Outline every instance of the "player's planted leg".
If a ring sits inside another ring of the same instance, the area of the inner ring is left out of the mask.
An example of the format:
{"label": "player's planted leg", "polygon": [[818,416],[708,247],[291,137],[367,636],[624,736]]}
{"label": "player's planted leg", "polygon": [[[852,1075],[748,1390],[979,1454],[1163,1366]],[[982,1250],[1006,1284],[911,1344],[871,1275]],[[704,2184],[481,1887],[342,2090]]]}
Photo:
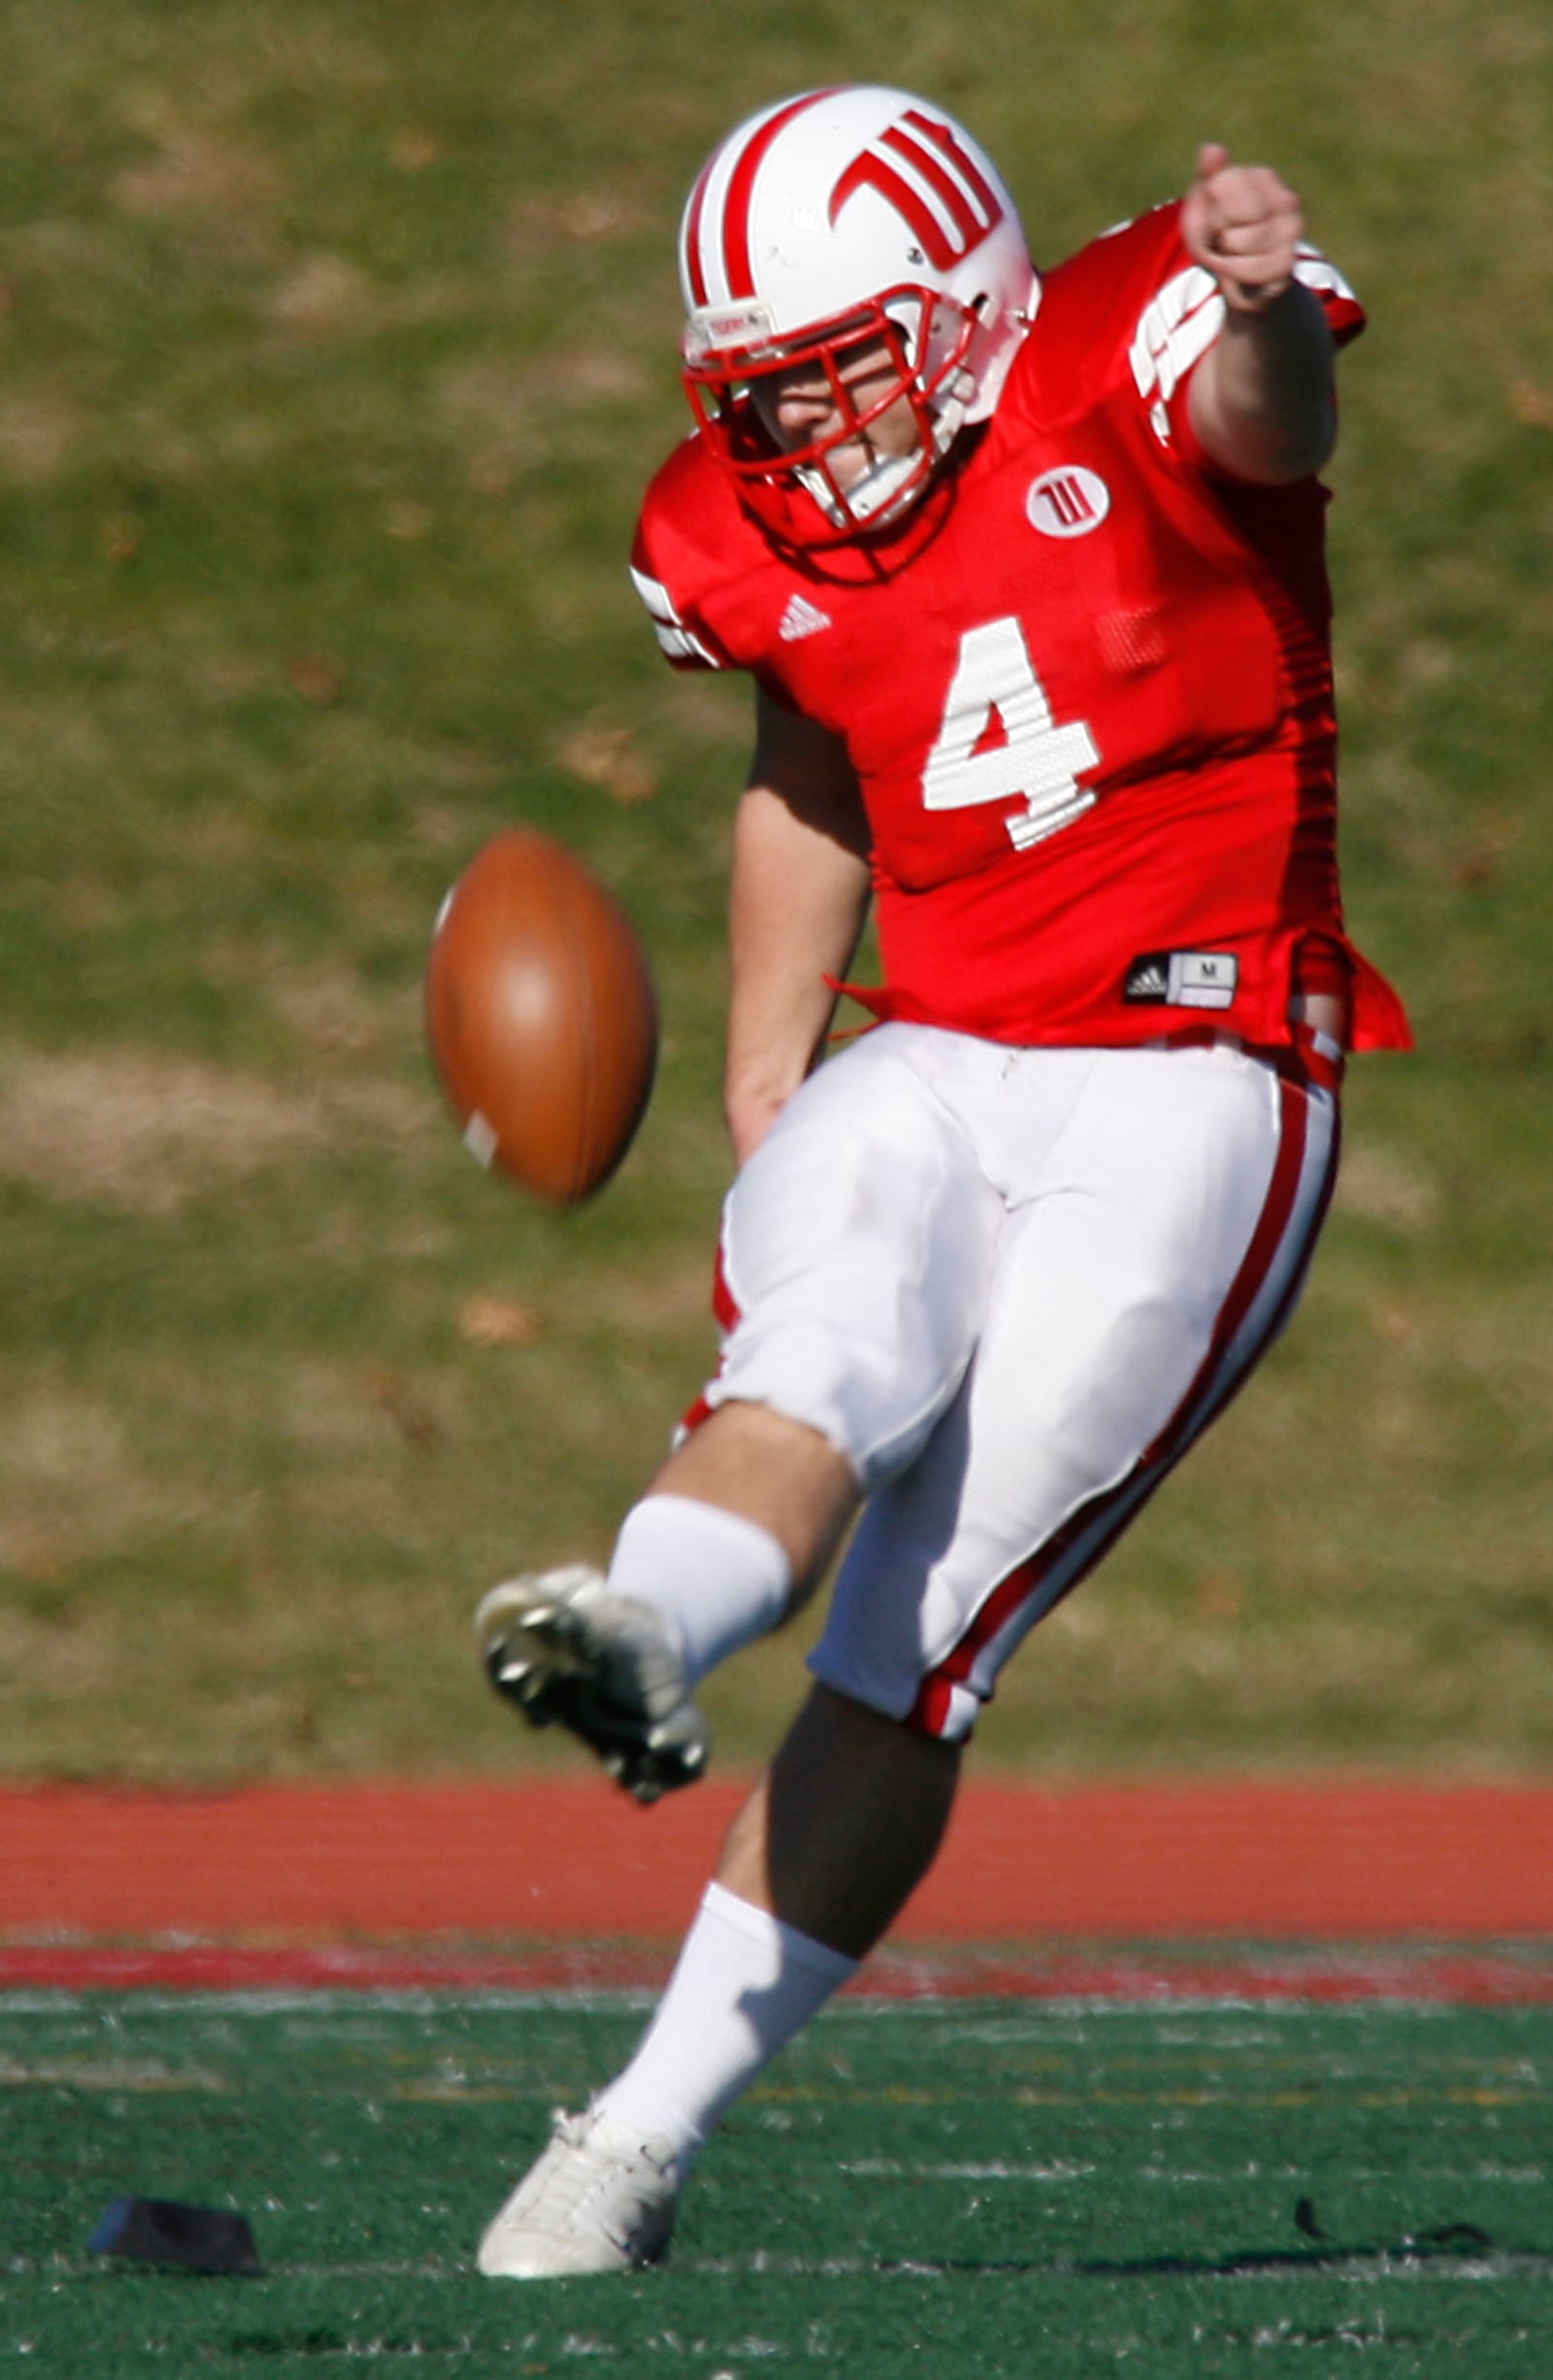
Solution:
{"label": "player's planted leg", "polygon": [[577,2118],[557,2112],[550,2144],[488,2227],[479,2248],[478,2268],[488,2277],[531,2279],[633,2269],[656,2261],[666,2252],[673,2226],[678,2182],[667,2142],[638,2142],[590,2112]]}
{"label": "player's planted leg", "polygon": [[[632,2061],[573,2128],[569,2121],[498,2216],[481,2246],[479,2268],[491,2277],[530,2279],[578,2270],[627,2271],[649,2259],[622,2212],[646,2188],[653,2204],[653,2258],[666,2249],[677,2192],[717,2122],[852,1973],[931,1865],[947,1824],[958,1775],[960,1747],[921,1736],[821,1686],[810,1696],[773,1765],[731,1830],[715,1883],[709,1887],[653,2022]],[[583,2153],[596,2142],[609,2164],[604,2173]]]}

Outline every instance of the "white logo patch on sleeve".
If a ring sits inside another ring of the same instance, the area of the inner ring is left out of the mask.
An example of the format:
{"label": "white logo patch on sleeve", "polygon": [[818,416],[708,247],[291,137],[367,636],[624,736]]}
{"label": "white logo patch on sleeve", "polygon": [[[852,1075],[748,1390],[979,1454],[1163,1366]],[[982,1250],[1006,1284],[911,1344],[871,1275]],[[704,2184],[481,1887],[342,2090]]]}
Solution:
{"label": "white logo patch on sleeve", "polygon": [[1044,536],[1069,540],[1084,536],[1099,528],[1110,510],[1110,493],[1105,481],[1096,473],[1082,466],[1064,466],[1045,472],[1031,484],[1026,500],[1026,512],[1033,526]]}

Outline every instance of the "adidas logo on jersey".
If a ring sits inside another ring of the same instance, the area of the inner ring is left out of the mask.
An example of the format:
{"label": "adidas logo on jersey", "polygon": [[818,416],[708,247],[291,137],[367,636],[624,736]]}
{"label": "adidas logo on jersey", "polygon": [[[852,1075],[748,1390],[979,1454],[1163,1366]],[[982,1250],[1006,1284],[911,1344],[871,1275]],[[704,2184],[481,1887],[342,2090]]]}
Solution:
{"label": "adidas logo on jersey", "polygon": [[829,629],[833,624],[830,616],[798,593],[794,593],[789,601],[779,625],[778,633],[782,642],[798,641]]}
{"label": "adidas logo on jersey", "polygon": [[1155,952],[1140,955],[1133,960],[1125,978],[1122,999],[1133,1004],[1176,1006],[1195,1008],[1225,1009],[1233,1006],[1239,982],[1239,962],[1234,954],[1219,952]]}
{"label": "adidas logo on jersey", "polygon": [[1147,957],[1136,960],[1127,976],[1123,996],[1125,1000],[1135,1003],[1164,1002],[1168,995],[1169,981],[1166,963],[1162,958]]}

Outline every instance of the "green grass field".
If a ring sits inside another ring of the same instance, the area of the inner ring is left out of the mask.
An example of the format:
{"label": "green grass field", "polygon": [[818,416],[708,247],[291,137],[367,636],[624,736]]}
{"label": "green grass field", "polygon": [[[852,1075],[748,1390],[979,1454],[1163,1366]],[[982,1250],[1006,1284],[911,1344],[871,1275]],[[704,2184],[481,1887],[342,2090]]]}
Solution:
{"label": "green grass field", "polygon": [[[529,2286],[481,2282],[472,2271],[472,2244],[564,2099],[576,2102],[627,2049],[642,2020],[632,2005],[507,1998],[360,2000],[38,1996],[6,2006],[0,2074],[7,2113],[7,2203],[0,2221],[0,2362],[61,2376],[330,2370],[372,2361],[432,2372],[551,2375],[588,2368],[733,2380],[798,2369],[888,2380],[905,2368],[947,2380],[1091,2380],[1113,2369],[1144,2380],[1361,2368],[1421,2380],[1541,2380],[1553,2277],[1547,2162],[1553,2018],[1547,2008],[1187,2006],[1152,2009],[988,2001],[909,2005],[847,2001],[827,2013],[730,2122],[688,2194],[673,2262],[645,2276]],[[247,2213],[265,2266],[261,2277],[215,2278],[116,2262],[85,2246],[107,2203],[120,2194],[170,2198]]]}
{"label": "green grass field", "polygon": [[[1334,520],[1352,923],[1413,1004],[1421,1055],[1360,1071],[1344,1187],[1305,1314],[1265,1376],[1095,1584],[1032,1647],[983,1735],[988,1760],[1058,1770],[1322,1765],[1528,1771],[1552,1760],[1550,1065],[1543,948],[1553,877],[1546,777],[1553,511],[1553,25],[1542,0],[1294,0],[1282,10],[1069,0],[970,19],[918,0],[804,0],[733,12],[711,0],[465,0],[452,12],[364,0],[6,0],[0,11],[0,1765],[8,1773],[173,1779],[506,1768],[565,1753],[522,1744],[473,1676],[467,1609],[513,1562],[599,1552],[710,1359],[705,1285],[725,1161],[717,1111],[722,871],[747,696],[664,672],[623,573],[639,488],[686,420],[676,381],[675,220],[702,154],[736,116],[788,87],[883,71],[950,104],[1004,162],[1042,259],[1181,186],[1204,135],[1279,163],[1374,315],[1348,365]],[[561,832],[620,888],[647,938],[664,994],[662,1079],[637,1152],[604,1201],[570,1220],[529,1209],[472,1167],[441,1107],[421,1050],[417,983],[435,907],[463,859],[513,818]],[[798,1642],[733,1666],[710,1699],[727,1752],[753,1758],[796,1688]]]}

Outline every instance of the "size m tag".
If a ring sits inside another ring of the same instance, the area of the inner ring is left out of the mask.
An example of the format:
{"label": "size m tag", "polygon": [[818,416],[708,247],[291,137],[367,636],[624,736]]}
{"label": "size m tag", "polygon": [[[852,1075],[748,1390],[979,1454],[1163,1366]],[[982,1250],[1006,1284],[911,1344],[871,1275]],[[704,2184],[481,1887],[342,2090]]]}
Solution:
{"label": "size m tag", "polygon": [[1232,1007],[1238,986],[1239,961],[1233,953],[1193,951],[1140,953],[1130,965],[1123,989],[1124,1000],[1133,1005],[1151,1005],[1220,1010]]}

